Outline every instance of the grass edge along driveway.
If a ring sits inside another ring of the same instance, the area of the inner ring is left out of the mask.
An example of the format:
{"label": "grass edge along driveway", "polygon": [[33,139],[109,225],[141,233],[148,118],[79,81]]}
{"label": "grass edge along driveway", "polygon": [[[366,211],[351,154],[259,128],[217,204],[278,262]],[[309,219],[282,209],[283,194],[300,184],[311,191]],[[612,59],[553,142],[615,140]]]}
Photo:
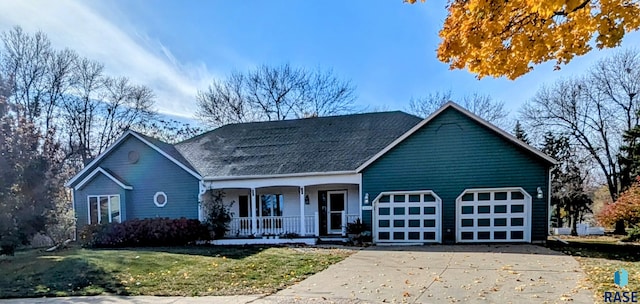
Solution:
{"label": "grass edge along driveway", "polygon": [[[587,283],[594,294],[594,299],[595,303],[604,303],[604,292],[623,292],[640,291],[640,245],[632,243],[621,243],[614,239],[606,237],[593,237],[591,238],[569,238],[564,240],[570,244],[564,244],[555,240],[549,240],[546,245],[552,249],[572,256],[577,260],[587,276]],[[629,284],[622,288],[614,284],[613,276],[615,271],[623,268],[628,271]]]}
{"label": "grass edge along driveway", "polygon": [[14,257],[0,256],[0,298],[95,295],[102,294],[135,295],[188,296],[256,294],[268,294],[284,288],[302,280],[351,255],[354,251],[342,249],[329,249],[305,247],[275,247],[253,246],[233,247],[195,246],[193,247],[108,249],[93,249],[71,248],[56,253],[44,253],[37,250],[18,251]]}

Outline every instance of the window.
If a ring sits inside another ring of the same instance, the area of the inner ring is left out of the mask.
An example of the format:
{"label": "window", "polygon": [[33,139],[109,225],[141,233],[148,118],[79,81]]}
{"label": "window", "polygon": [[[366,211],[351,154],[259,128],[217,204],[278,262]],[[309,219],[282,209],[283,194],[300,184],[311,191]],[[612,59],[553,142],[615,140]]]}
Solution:
{"label": "window", "polygon": [[120,195],[98,195],[96,196],[88,196],[88,211],[89,215],[88,222],[90,224],[97,224],[117,222],[120,223],[122,219],[121,214]]}
{"label": "window", "polygon": [[474,212],[474,206],[462,206],[462,214],[473,214]]}
{"label": "window", "polygon": [[166,205],[167,201],[167,195],[163,192],[157,192],[154,196],[154,202],[157,207],[163,207]]}
{"label": "window", "polygon": [[265,195],[261,195],[259,204],[261,205],[256,209],[258,212],[258,216],[282,216],[283,213],[284,197],[282,194],[269,194]]}
{"label": "window", "polygon": [[249,200],[249,196],[245,195],[240,195],[239,198],[239,217],[250,217],[249,210],[249,205],[250,207]]}

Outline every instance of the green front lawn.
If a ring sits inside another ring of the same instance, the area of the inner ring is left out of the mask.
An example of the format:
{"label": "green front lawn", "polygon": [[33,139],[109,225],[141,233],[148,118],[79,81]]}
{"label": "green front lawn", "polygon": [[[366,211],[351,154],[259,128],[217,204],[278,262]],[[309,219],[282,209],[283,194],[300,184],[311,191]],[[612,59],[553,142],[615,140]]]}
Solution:
{"label": "green front lawn", "polygon": [[97,250],[73,248],[54,253],[44,253],[34,250],[19,252],[13,257],[0,256],[0,298],[55,296],[94,295],[105,293],[128,295],[164,295],[191,296],[271,293],[301,280],[328,267],[354,253],[347,250],[331,249],[272,247],[223,247],[204,246],[196,247],[127,249],[117,250]]}
{"label": "green front lawn", "polygon": [[[617,238],[605,237],[590,237],[586,238],[568,238],[569,246],[554,240],[548,241],[548,246],[552,249],[574,256],[581,266],[587,275],[589,283],[593,286],[594,297],[600,303],[604,301],[603,295],[605,291],[613,292],[618,291],[640,291],[640,245],[635,244],[619,243]],[[629,276],[629,283],[626,287],[621,288],[614,284],[613,278],[614,272],[622,268],[627,269]]]}

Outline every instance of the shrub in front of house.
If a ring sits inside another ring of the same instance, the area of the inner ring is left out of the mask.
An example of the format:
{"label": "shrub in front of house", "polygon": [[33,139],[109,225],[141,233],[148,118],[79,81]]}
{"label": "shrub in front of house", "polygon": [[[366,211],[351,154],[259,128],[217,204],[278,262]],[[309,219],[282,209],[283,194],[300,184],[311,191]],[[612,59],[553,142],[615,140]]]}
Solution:
{"label": "shrub in front of house", "polygon": [[85,247],[100,248],[162,246],[180,246],[189,244],[197,241],[210,239],[209,227],[198,220],[182,218],[178,219],[160,218],[153,218],[151,219],[136,219],[128,220],[122,223],[96,224],[85,226],[80,232],[79,237],[81,244]]}

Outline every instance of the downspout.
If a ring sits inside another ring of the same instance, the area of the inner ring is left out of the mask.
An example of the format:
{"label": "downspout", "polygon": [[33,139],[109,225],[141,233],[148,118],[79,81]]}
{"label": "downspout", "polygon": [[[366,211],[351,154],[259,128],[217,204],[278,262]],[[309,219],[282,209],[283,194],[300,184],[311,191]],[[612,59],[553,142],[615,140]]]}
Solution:
{"label": "downspout", "polygon": [[75,201],[74,188],[71,188],[70,193],[71,191],[71,201],[73,213],[74,221],[74,241],[77,241],[78,230],[77,227],[77,217],[75,205]]}
{"label": "downspout", "polygon": [[548,203],[548,235],[552,235],[552,221],[551,196],[551,191],[552,193],[551,184],[551,174],[554,169],[555,169],[555,165],[554,167],[550,167],[548,171],[548,193],[547,197]]}

